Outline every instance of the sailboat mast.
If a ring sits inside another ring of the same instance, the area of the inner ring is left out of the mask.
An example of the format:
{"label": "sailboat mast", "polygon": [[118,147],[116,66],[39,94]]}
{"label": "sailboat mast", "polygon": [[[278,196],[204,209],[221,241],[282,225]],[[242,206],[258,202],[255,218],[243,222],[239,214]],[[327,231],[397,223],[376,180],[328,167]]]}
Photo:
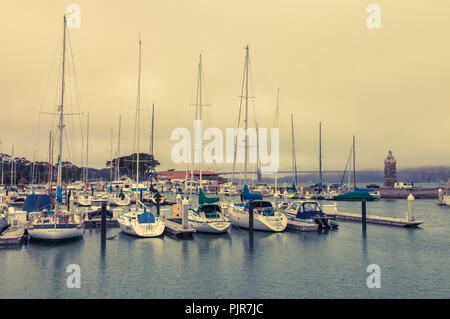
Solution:
{"label": "sailboat mast", "polygon": [[353,150],[352,148],[353,156],[353,182],[354,190],[356,190],[356,176],[355,159],[355,136],[353,136]]}
{"label": "sailboat mast", "polygon": [[49,187],[50,193],[52,190],[51,182],[52,180],[52,158],[51,160],[52,152],[52,133],[50,129],[49,136],[49,156],[48,160],[49,166],[48,177]]}
{"label": "sailboat mast", "polygon": [[323,181],[322,170],[322,126],[320,121],[319,123],[319,173],[320,189],[322,186]]}
{"label": "sailboat mast", "polygon": [[154,117],[154,104],[152,104],[152,114],[151,133],[151,140],[150,148],[151,160],[150,165],[151,163],[150,182],[150,186],[152,189],[153,181],[153,172],[154,166],[153,168],[154,158]]}
{"label": "sailboat mast", "polygon": [[36,155],[36,151],[34,149],[33,154],[33,162],[32,166],[31,181],[30,180],[31,184],[34,184],[35,168],[36,158],[35,160]]}
{"label": "sailboat mast", "polygon": [[248,127],[248,73],[249,53],[249,47],[247,44],[246,49],[246,65],[245,69],[246,83],[245,104],[245,164],[244,181],[244,185],[247,184],[247,176],[248,156],[248,133],[247,135]]}
{"label": "sailboat mast", "polygon": [[297,173],[296,160],[296,156],[294,131],[293,113],[291,113],[291,123],[292,141],[292,162],[294,174],[294,179],[296,186],[297,184]]}
{"label": "sailboat mast", "polygon": [[10,170],[11,168],[10,176],[10,180],[11,188],[14,184],[14,146],[13,144],[12,149],[11,161]]}
{"label": "sailboat mast", "polygon": [[[202,101],[202,56],[200,53],[199,60],[198,75],[197,96],[197,106],[199,114],[199,120],[202,121],[202,106],[203,108]],[[201,189],[202,183],[202,161],[200,161],[199,170],[199,186]]]}
{"label": "sailboat mast", "polygon": [[[277,93],[277,100],[275,116],[274,125],[275,128],[278,128],[279,123],[278,125],[279,108],[279,98],[280,88],[278,88]],[[275,174],[275,194],[277,191],[277,186],[278,174],[276,169]]]}
{"label": "sailboat mast", "polygon": [[117,155],[117,161],[116,178],[114,179],[118,180],[120,177],[120,138],[121,120],[121,115],[119,115],[119,120],[118,137]]}
{"label": "sailboat mast", "polygon": [[139,146],[140,138],[139,140],[140,132],[140,105],[141,83],[141,39],[139,35],[139,62],[138,83],[137,104],[136,108],[137,128],[137,152],[136,173],[136,192],[138,192],[139,184]]}
{"label": "sailboat mast", "polygon": [[85,177],[85,183],[87,186],[88,182],[88,160],[89,142],[89,111],[87,114],[87,129],[86,146],[86,160]]}
{"label": "sailboat mast", "polygon": [[111,134],[110,151],[110,184],[112,181],[112,174],[113,164],[112,166],[113,160],[113,150],[112,152],[113,146],[113,128],[111,128]]}
{"label": "sailboat mast", "polygon": [[64,102],[65,80],[65,59],[66,53],[65,55],[66,47],[66,18],[64,15],[64,23],[63,28],[64,26],[63,39],[63,54],[62,61],[61,94],[61,102],[59,110],[60,110],[59,121],[59,138],[58,161],[57,181],[57,185],[61,190],[62,182],[62,159],[63,145],[62,143],[63,139],[64,117],[63,119],[64,111]]}

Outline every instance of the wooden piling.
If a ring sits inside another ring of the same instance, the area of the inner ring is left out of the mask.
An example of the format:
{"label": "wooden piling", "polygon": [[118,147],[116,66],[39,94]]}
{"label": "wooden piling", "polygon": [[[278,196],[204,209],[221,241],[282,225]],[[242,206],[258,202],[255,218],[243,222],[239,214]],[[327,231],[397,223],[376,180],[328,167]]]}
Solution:
{"label": "wooden piling", "polygon": [[106,203],[104,202],[102,203],[101,214],[101,238],[102,244],[103,246],[106,242]]}
{"label": "wooden piling", "polygon": [[367,220],[366,213],[366,200],[362,200],[362,229],[365,234],[366,231]]}
{"label": "wooden piling", "polygon": [[248,203],[249,215],[249,232],[252,233],[253,233],[254,227],[254,219],[253,206],[253,202],[251,199]]}

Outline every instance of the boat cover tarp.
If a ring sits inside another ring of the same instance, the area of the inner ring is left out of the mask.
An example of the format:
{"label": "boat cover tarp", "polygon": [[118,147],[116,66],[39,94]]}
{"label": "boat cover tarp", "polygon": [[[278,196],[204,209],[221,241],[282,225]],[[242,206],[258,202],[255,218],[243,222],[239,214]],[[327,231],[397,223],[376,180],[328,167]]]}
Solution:
{"label": "boat cover tarp", "polygon": [[198,196],[199,205],[203,204],[207,204],[214,203],[219,201],[219,197],[213,197],[209,198],[204,194],[203,190],[200,190],[199,197]]}
{"label": "boat cover tarp", "polygon": [[142,214],[138,215],[138,222],[139,224],[150,223],[155,223],[155,217],[151,212],[147,212],[147,211],[145,208],[144,211]]}
{"label": "boat cover tarp", "polygon": [[363,190],[365,191],[351,191],[335,196],[334,197],[335,200],[372,200],[376,199],[376,197],[372,195],[367,191]]}
{"label": "boat cover tarp", "polygon": [[30,194],[32,195],[28,195],[25,201],[23,208],[23,210],[29,212],[27,213],[41,211],[44,209],[50,210],[52,205],[52,200],[50,196],[49,195],[41,194]]}
{"label": "boat cover tarp", "polygon": [[244,185],[243,196],[243,200],[262,200],[262,194],[252,193],[251,194],[247,186],[248,185]]}
{"label": "boat cover tarp", "polygon": [[297,192],[296,186],[294,182],[293,182],[291,186],[292,187],[287,187],[287,191],[289,194],[293,194]]}

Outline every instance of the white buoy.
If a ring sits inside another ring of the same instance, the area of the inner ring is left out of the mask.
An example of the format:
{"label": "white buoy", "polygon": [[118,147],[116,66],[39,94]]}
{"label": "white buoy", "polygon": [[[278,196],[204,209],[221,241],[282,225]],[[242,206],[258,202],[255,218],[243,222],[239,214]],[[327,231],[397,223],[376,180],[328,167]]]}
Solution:
{"label": "white buoy", "polygon": [[188,227],[188,214],[190,204],[188,199],[187,201],[187,198],[184,198],[182,202],[182,225],[183,229],[187,229]]}
{"label": "white buoy", "polygon": [[300,189],[300,198],[303,198],[303,192],[304,194],[303,186],[301,186]]}
{"label": "white buoy", "polygon": [[438,193],[438,201],[439,203],[443,203],[443,192],[441,188],[439,188]]}
{"label": "white buoy", "polygon": [[414,197],[411,192],[407,199],[408,201],[408,220],[411,221],[415,221],[414,210]]}

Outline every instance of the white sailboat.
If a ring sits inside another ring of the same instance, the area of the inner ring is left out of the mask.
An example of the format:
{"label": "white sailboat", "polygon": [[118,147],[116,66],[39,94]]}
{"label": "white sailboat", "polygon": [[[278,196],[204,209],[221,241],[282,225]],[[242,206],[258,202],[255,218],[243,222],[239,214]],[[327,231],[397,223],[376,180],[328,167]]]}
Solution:
{"label": "white sailboat", "polygon": [[[197,232],[216,233],[224,233],[228,231],[231,226],[231,220],[223,214],[220,206],[214,203],[219,201],[219,197],[213,198],[207,198],[204,193],[202,187],[202,166],[200,162],[199,168],[198,199],[199,206],[196,209],[190,208],[188,214],[188,222]],[[202,103],[203,94],[202,91],[202,85],[204,80],[202,66],[202,56],[200,53],[198,68],[198,72],[196,92],[195,115],[195,121],[202,121],[202,108],[209,105]],[[194,178],[194,171],[192,167],[191,174],[191,185],[189,198],[192,200],[192,194]]]}
{"label": "white sailboat", "polygon": [[[160,217],[155,217],[152,213],[147,211],[147,207],[140,201],[136,199],[136,204],[136,205],[127,212],[118,217],[118,221],[120,225],[121,231],[130,235],[142,237],[156,237],[163,234],[165,227],[164,220]],[[136,112],[137,126],[137,150],[136,173],[136,181],[135,194],[136,198],[140,188],[139,179],[139,146],[140,124],[140,100],[141,68],[141,39],[139,39],[139,65],[138,88],[138,92]]]}
{"label": "white sailboat", "polygon": [[[263,201],[261,194],[250,194],[247,185],[248,141],[248,137],[246,134],[245,139],[245,155],[244,190],[242,196],[243,203],[237,203],[229,205],[229,209],[231,221],[232,224],[240,228],[249,228],[249,200],[252,200],[254,218],[253,223],[254,230],[271,231],[275,232],[284,231],[287,225],[287,219],[285,215],[274,210],[271,203],[268,201]],[[242,93],[240,97],[245,99],[245,132],[248,128],[248,84],[249,52],[248,46],[246,46],[246,52],[244,73],[245,85],[245,97]],[[242,91],[244,88],[244,84],[243,82]]]}
{"label": "white sailboat", "polygon": [[56,202],[54,210],[50,210],[32,213],[29,214],[28,232],[31,238],[35,239],[54,240],[59,240],[79,237],[83,235],[84,227],[82,216],[72,211],[65,209],[62,204],[62,154],[63,144],[62,144],[64,124],[64,97],[65,79],[64,74],[65,68],[66,34],[66,18],[64,15],[64,27],[63,50],[62,68],[61,103],[59,107],[59,127],[58,131],[59,139],[59,148],[58,161]]}

